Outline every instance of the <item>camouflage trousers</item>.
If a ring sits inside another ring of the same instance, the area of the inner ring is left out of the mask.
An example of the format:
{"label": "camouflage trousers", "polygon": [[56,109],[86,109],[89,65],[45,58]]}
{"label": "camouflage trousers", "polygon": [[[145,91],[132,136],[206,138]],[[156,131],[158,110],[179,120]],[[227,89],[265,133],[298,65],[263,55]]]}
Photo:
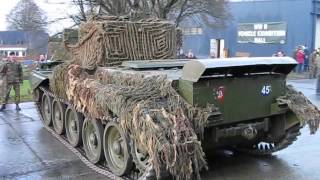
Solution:
{"label": "camouflage trousers", "polygon": [[313,65],[311,65],[310,68],[309,73],[309,77],[310,79],[317,78],[318,68],[317,66]]}
{"label": "camouflage trousers", "polygon": [[4,91],[3,96],[1,100],[2,100],[2,104],[7,104],[10,97],[10,92],[12,88],[13,88],[13,89],[15,93],[15,103],[18,104],[20,103],[20,83],[8,83],[6,88],[5,89],[5,93]]}

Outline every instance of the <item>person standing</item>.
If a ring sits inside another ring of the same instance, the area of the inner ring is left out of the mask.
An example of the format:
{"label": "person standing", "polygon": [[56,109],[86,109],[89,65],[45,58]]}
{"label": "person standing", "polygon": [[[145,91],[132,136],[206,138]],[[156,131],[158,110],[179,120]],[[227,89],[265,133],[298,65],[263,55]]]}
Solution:
{"label": "person standing", "polygon": [[13,88],[15,92],[15,96],[16,110],[19,111],[22,109],[19,107],[20,99],[20,84],[24,83],[23,82],[23,76],[22,67],[20,63],[18,62],[14,52],[11,52],[9,55],[8,59],[4,64],[1,72],[0,73],[4,75],[2,76],[6,76],[6,88],[4,94],[2,105],[0,109],[0,111],[4,111],[2,110],[6,109],[6,105],[8,102],[10,96],[10,92],[12,88]]}
{"label": "person standing", "polygon": [[303,67],[304,63],[305,55],[302,49],[303,48],[299,48],[296,53],[296,60],[298,63],[297,67],[296,72],[301,73],[303,71]]}
{"label": "person standing", "polygon": [[320,71],[319,73],[320,65],[320,48],[318,48],[317,51],[317,58],[316,56],[317,67],[318,71],[316,76],[317,76],[316,90],[316,94],[319,95],[320,95]]}
{"label": "person standing", "polygon": [[195,59],[195,55],[193,53],[191,49],[190,49],[187,55],[187,58],[190,59]]}
{"label": "person standing", "polygon": [[305,44],[303,51],[305,56],[304,63],[304,69],[303,67],[304,71],[309,71],[310,67],[310,62],[309,61],[310,57],[309,59],[310,53],[309,49]]}
{"label": "person standing", "polygon": [[316,49],[310,54],[309,61],[309,78],[312,79],[316,78],[318,69],[318,65],[319,63],[318,61],[319,53],[317,49]]}

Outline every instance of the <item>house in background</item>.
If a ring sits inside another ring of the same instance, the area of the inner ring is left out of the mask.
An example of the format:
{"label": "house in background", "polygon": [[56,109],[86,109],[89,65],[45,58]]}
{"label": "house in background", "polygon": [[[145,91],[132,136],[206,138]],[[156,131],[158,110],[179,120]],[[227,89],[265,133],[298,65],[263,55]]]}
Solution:
{"label": "house in background", "polygon": [[26,46],[22,45],[6,45],[0,44],[0,56],[2,57],[6,57],[12,52],[14,52],[17,57],[22,58],[26,57],[27,55],[27,50],[28,48]]}
{"label": "house in background", "polygon": [[20,60],[35,60],[39,59],[40,55],[46,55],[48,52],[48,46],[49,36],[46,32],[42,31],[0,31],[0,57],[7,57],[13,51]]}

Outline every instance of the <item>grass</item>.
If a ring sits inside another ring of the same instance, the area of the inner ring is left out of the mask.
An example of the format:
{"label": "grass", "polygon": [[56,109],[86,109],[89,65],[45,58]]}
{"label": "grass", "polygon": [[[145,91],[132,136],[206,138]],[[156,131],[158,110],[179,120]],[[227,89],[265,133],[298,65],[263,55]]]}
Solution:
{"label": "grass", "polygon": [[[28,102],[33,101],[32,93],[30,84],[29,80],[24,80],[22,85],[20,87],[20,101],[23,102]],[[13,89],[12,89],[10,93],[10,100],[8,101],[13,102],[14,102],[14,99],[15,95]]]}
{"label": "grass", "polygon": [[[24,80],[22,85],[21,83],[20,90],[20,101],[23,102],[29,102],[33,101],[33,97],[31,88],[30,81],[26,79],[28,79],[29,78],[31,71],[30,69],[24,66],[23,65],[23,70]],[[14,104],[15,96],[13,89],[12,89],[10,93],[10,97],[9,102]]]}

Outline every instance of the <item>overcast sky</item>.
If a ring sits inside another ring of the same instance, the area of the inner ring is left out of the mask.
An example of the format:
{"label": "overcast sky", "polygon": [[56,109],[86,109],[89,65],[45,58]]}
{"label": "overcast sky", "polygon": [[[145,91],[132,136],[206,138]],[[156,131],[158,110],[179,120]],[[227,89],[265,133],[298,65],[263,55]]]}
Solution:
{"label": "overcast sky", "polygon": [[[59,18],[66,17],[71,14],[75,14],[76,10],[71,4],[69,0],[34,0],[42,10],[46,12],[48,17],[48,20],[51,21]],[[5,31],[7,26],[6,21],[6,16],[10,11],[19,1],[20,0],[0,0],[0,31]],[[53,34],[60,31],[65,27],[69,27],[73,24],[72,23],[71,21],[65,21],[62,21],[49,25],[48,30],[49,34]]]}

